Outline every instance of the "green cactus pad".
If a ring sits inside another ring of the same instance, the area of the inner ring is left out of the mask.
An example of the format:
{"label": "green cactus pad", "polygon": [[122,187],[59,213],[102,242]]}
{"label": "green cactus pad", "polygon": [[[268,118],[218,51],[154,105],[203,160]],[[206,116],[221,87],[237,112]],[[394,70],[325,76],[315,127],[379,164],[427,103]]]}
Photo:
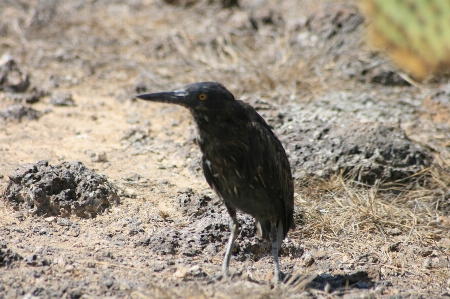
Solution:
{"label": "green cactus pad", "polygon": [[364,3],[368,17],[372,23],[370,27],[372,43],[376,46],[385,48],[392,57],[396,63],[410,71],[413,75],[422,78],[428,75],[442,71],[448,70],[450,66],[450,0],[366,0]]}

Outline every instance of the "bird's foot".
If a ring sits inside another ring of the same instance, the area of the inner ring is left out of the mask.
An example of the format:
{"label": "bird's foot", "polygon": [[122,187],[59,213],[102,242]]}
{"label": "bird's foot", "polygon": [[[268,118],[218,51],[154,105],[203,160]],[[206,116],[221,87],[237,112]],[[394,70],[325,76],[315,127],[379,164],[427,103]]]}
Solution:
{"label": "bird's foot", "polygon": [[274,275],[272,279],[271,278],[271,283],[275,284],[276,285],[278,284],[280,280],[278,275]]}
{"label": "bird's foot", "polygon": [[222,270],[221,272],[217,272],[215,276],[217,280],[218,281],[225,282],[230,281],[236,277],[241,277],[242,275],[242,271],[238,271],[236,272],[232,271],[231,274],[228,270],[226,271]]}
{"label": "bird's foot", "polygon": [[277,275],[277,273],[274,273],[274,275],[271,281],[274,284],[278,284],[284,281],[285,276],[286,276],[283,272],[279,271]]}
{"label": "bird's foot", "polygon": [[229,273],[228,269],[226,270],[222,270],[221,275],[222,273],[222,277],[221,281],[229,281],[231,278],[230,271]]}

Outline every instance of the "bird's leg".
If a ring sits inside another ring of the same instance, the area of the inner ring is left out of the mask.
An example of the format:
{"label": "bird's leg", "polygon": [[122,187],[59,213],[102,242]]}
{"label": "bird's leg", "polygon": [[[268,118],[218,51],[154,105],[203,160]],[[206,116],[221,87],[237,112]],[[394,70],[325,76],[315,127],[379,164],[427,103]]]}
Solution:
{"label": "bird's leg", "polygon": [[224,275],[227,276],[229,275],[229,266],[231,255],[232,248],[236,239],[238,235],[238,232],[239,224],[236,217],[236,211],[232,209],[227,206],[227,209],[231,217],[231,220],[229,225],[231,233],[227,244],[226,251],[222,266],[222,270]]}
{"label": "bird's leg", "polygon": [[277,225],[276,227],[277,222],[271,221],[271,228],[269,234],[269,238],[271,243],[272,251],[274,259],[274,282],[277,283],[280,279],[279,259],[278,258],[278,232]]}

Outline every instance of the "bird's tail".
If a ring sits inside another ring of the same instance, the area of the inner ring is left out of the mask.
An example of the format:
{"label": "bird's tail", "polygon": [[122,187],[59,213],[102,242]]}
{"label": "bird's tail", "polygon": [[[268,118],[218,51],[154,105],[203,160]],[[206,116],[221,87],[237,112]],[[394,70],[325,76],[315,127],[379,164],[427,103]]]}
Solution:
{"label": "bird's tail", "polygon": [[[257,236],[261,238],[269,240],[269,233],[271,229],[271,225],[270,221],[261,221],[257,220],[256,223]],[[277,248],[280,249],[282,242],[284,238],[284,231],[282,222],[279,219],[277,227]]]}

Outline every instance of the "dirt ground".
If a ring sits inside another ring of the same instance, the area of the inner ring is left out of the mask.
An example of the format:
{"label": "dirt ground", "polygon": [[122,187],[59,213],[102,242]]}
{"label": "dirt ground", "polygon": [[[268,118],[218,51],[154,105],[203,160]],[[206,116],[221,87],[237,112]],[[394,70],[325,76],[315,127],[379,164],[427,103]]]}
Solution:
{"label": "dirt ground", "polygon": [[[432,298],[450,298],[450,86],[446,77],[435,77],[419,83],[400,70],[383,54],[367,45],[366,21],[354,1],[302,0],[242,0],[239,7],[223,8],[220,1],[167,1],[157,0],[107,1],[8,0],[0,2],[0,186],[0,298]],[[188,111],[180,107],[132,100],[135,94],[174,89],[196,81],[220,81],[239,99],[250,102],[271,125],[287,151],[295,179],[295,228],[283,243],[280,262],[287,279],[279,285],[272,284],[273,263],[268,244],[257,238],[252,217],[239,214],[242,228],[232,255],[230,279],[219,273],[228,235],[228,217],[225,209],[204,180],[199,162],[201,155],[195,141],[195,128]],[[15,169],[44,160],[52,167],[76,160],[108,180],[111,194],[105,207],[91,214],[20,204],[10,199]]]}

